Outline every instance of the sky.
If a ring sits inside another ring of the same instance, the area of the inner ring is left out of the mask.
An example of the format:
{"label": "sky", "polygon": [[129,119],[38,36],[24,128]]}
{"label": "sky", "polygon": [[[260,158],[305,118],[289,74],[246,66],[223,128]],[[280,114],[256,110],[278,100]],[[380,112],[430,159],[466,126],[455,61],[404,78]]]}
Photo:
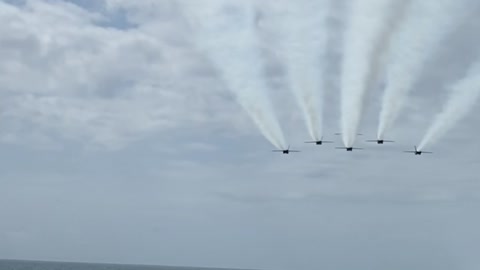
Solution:
{"label": "sky", "polygon": [[[265,64],[264,75],[269,95],[288,143],[303,152],[286,155],[272,153],[273,146],[265,139],[229,90],[220,70],[198,46],[187,14],[182,7],[195,1],[153,0],[0,0],[0,258],[266,269],[437,269],[479,269],[480,219],[478,212],[480,201],[478,122],[480,113],[478,106],[437,143],[427,146],[433,155],[415,156],[403,153],[419,142],[448,96],[448,85],[460,79],[474,60],[478,58],[480,16],[466,17],[431,53],[417,77],[405,108],[386,137],[397,142],[382,146],[365,144],[363,140],[376,138],[382,86],[369,91],[359,131],[365,134],[355,142],[364,151],[344,152],[333,148],[342,145],[341,138],[332,134],[340,131],[340,85],[343,36],[348,19],[349,0],[332,1],[326,7],[329,15],[325,23],[329,38],[326,47],[324,78],[324,136],[337,144],[317,147],[303,144],[309,137],[301,112],[288,86],[284,63],[275,56],[276,44],[267,33],[259,41],[260,56]],[[480,12],[480,3],[474,0],[461,0],[474,14]],[[268,4],[257,8],[268,10]],[[206,9],[212,1],[204,1]]]}

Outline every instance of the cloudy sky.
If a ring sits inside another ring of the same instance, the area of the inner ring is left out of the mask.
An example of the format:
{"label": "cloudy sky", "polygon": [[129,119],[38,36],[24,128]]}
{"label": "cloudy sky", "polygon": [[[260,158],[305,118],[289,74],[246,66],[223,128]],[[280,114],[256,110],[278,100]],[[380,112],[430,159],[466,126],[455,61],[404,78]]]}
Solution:
{"label": "cloudy sky", "polygon": [[[155,0],[0,0],[0,258],[230,267],[270,269],[478,269],[480,244],[478,207],[480,200],[478,124],[480,109],[476,109],[436,144],[429,146],[434,155],[420,157],[401,153],[419,142],[449,94],[445,86],[461,78],[470,64],[479,57],[480,2],[473,0],[454,0],[469,6],[472,14],[458,22],[458,27],[444,38],[427,59],[417,78],[406,107],[395,125],[386,135],[397,143],[383,146],[365,145],[363,139],[375,139],[382,93],[381,88],[370,91],[360,129],[364,135],[356,144],[366,150],[351,153],[336,150],[331,146],[313,147],[302,143],[309,138],[300,111],[285,81],[284,63],[275,56],[275,44],[266,33],[260,38],[259,51],[265,66],[265,84],[289,144],[303,152],[293,155],[276,155],[269,151],[274,147],[263,137],[229,90],[219,70],[197,45],[189,19],[182,5],[189,5],[189,1]],[[339,132],[339,99],[343,35],[347,24],[349,0],[326,4],[329,14],[325,24],[328,35],[325,57],[325,137],[341,143],[332,133]],[[267,2],[259,8],[258,19],[268,21]]]}

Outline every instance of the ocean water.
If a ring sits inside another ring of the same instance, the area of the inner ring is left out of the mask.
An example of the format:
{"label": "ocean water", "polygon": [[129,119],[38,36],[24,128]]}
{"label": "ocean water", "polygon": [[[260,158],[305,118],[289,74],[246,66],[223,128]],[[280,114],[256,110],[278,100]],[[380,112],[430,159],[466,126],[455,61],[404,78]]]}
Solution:
{"label": "ocean water", "polygon": [[160,266],[131,265],[109,264],[78,263],[60,262],[27,261],[11,260],[0,260],[0,270],[234,270],[232,269],[208,268],[182,267]]}

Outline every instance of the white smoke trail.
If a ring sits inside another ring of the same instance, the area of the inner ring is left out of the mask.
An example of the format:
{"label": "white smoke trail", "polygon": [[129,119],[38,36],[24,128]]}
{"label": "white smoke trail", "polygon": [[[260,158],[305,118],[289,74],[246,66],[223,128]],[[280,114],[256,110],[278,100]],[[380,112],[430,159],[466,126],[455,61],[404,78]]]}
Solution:
{"label": "white smoke trail", "polygon": [[453,127],[454,125],[469,113],[476,103],[480,96],[480,63],[478,63],[472,67],[466,77],[452,86],[450,96],[445,105],[441,113],[437,115],[436,119],[430,127],[423,138],[418,148],[419,150],[423,149],[426,145],[434,143]]}
{"label": "white smoke trail", "polygon": [[257,37],[255,33],[255,26],[256,20],[255,11],[251,0],[238,1],[220,0],[204,0],[200,1],[185,1],[181,3],[185,11],[201,48],[205,50],[208,55],[222,73],[223,77],[231,90],[235,93],[237,99],[253,120],[265,137],[276,147],[282,149],[286,148],[284,136],[274,112],[273,108],[266,92],[267,88],[266,84],[262,77],[263,67],[259,50]]}
{"label": "white smoke trail", "polygon": [[278,0],[268,6],[268,10],[273,26],[274,30],[279,37],[279,42],[280,54],[286,63],[288,76],[290,87],[302,111],[310,137],[314,140],[319,140],[322,135],[322,119],[323,81],[322,74],[325,50],[327,39],[326,33],[327,1],[323,0]]}
{"label": "white smoke trail", "polygon": [[388,8],[391,4],[392,0],[352,0],[351,15],[349,25],[345,37],[345,43],[343,62],[343,69],[341,99],[341,118],[342,138],[345,146],[352,146],[355,140],[363,111],[363,107],[366,91],[371,85],[371,72],[372,64],[371,60],[375,53],[375,44],[381,43],[383,30],[386,27],[385,22],[388,15]]}
{"label": "white smoke trail", "polygon": [[383,97],[378,130],[377,135],[378,138],[383,138],[387,130],[393,125],[401,110],[415,81],[423,68],[423,64],[439,44],[441,40],[447,34],[454,29],[459,18],[463,15],[465,10],[461,7],[466,5],[462,1],[446,0],[430,1],[418,0],[413,3],[411,10],[412,14],[403,26],[394,40],[394,45],[387,73],[387,86]]}
{"label": "white smoke trail", "polygon": [[387,15],[384,22],[384,26],[379,35],[374,47],[372,56],[370,64],[369,72],[367,80],[367,89],[375,86],[379,79],[382,72],[385,68],[386,64],[386,58],[389,48],[390,50],[393,35],[399,27],[401,22],[403,21],[407,13],[408,8],[410,4],[411,0],[403,0],[401,1],[395,1],[391,2],[389,8],[385,11]]}

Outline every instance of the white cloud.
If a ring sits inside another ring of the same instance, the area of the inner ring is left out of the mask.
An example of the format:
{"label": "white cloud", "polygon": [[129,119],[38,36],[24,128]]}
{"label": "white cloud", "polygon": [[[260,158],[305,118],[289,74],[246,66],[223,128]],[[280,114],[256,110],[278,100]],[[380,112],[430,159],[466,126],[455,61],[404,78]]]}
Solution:
{"label": "white cloud", "polygon": [[[111,27],[102,27],[100,23],[108,14],[95,13],[65,2],[27,1],[25,5],[17,6],[0,3],[1,20],[0,35],[0,85],[2,89],[1,119],[4,124],[1,134],[2,138],[17,138],[23,141],[35,133],[25,134],[21,132],[31,128],[43,133],[51,133],[70,139],[110,146],[121,146],[126,142],[153,132],[210,120],[211,110],[224,97],[215,85],[216,79],[215,74],[203,74],[197,71],[201,65],[209,65],[190,46],[187,41],[182,42],[181,23],[171,29],[172,23],[170,19],[159,22],[155,21],[154,25],[166,24],[168,31],[157,30],[154,34],[147,28],[120,29]],[[134,8],[127,2],[110,3],[126,9]],[[177,43],[173,37],[169,39],[176,31]]]}

